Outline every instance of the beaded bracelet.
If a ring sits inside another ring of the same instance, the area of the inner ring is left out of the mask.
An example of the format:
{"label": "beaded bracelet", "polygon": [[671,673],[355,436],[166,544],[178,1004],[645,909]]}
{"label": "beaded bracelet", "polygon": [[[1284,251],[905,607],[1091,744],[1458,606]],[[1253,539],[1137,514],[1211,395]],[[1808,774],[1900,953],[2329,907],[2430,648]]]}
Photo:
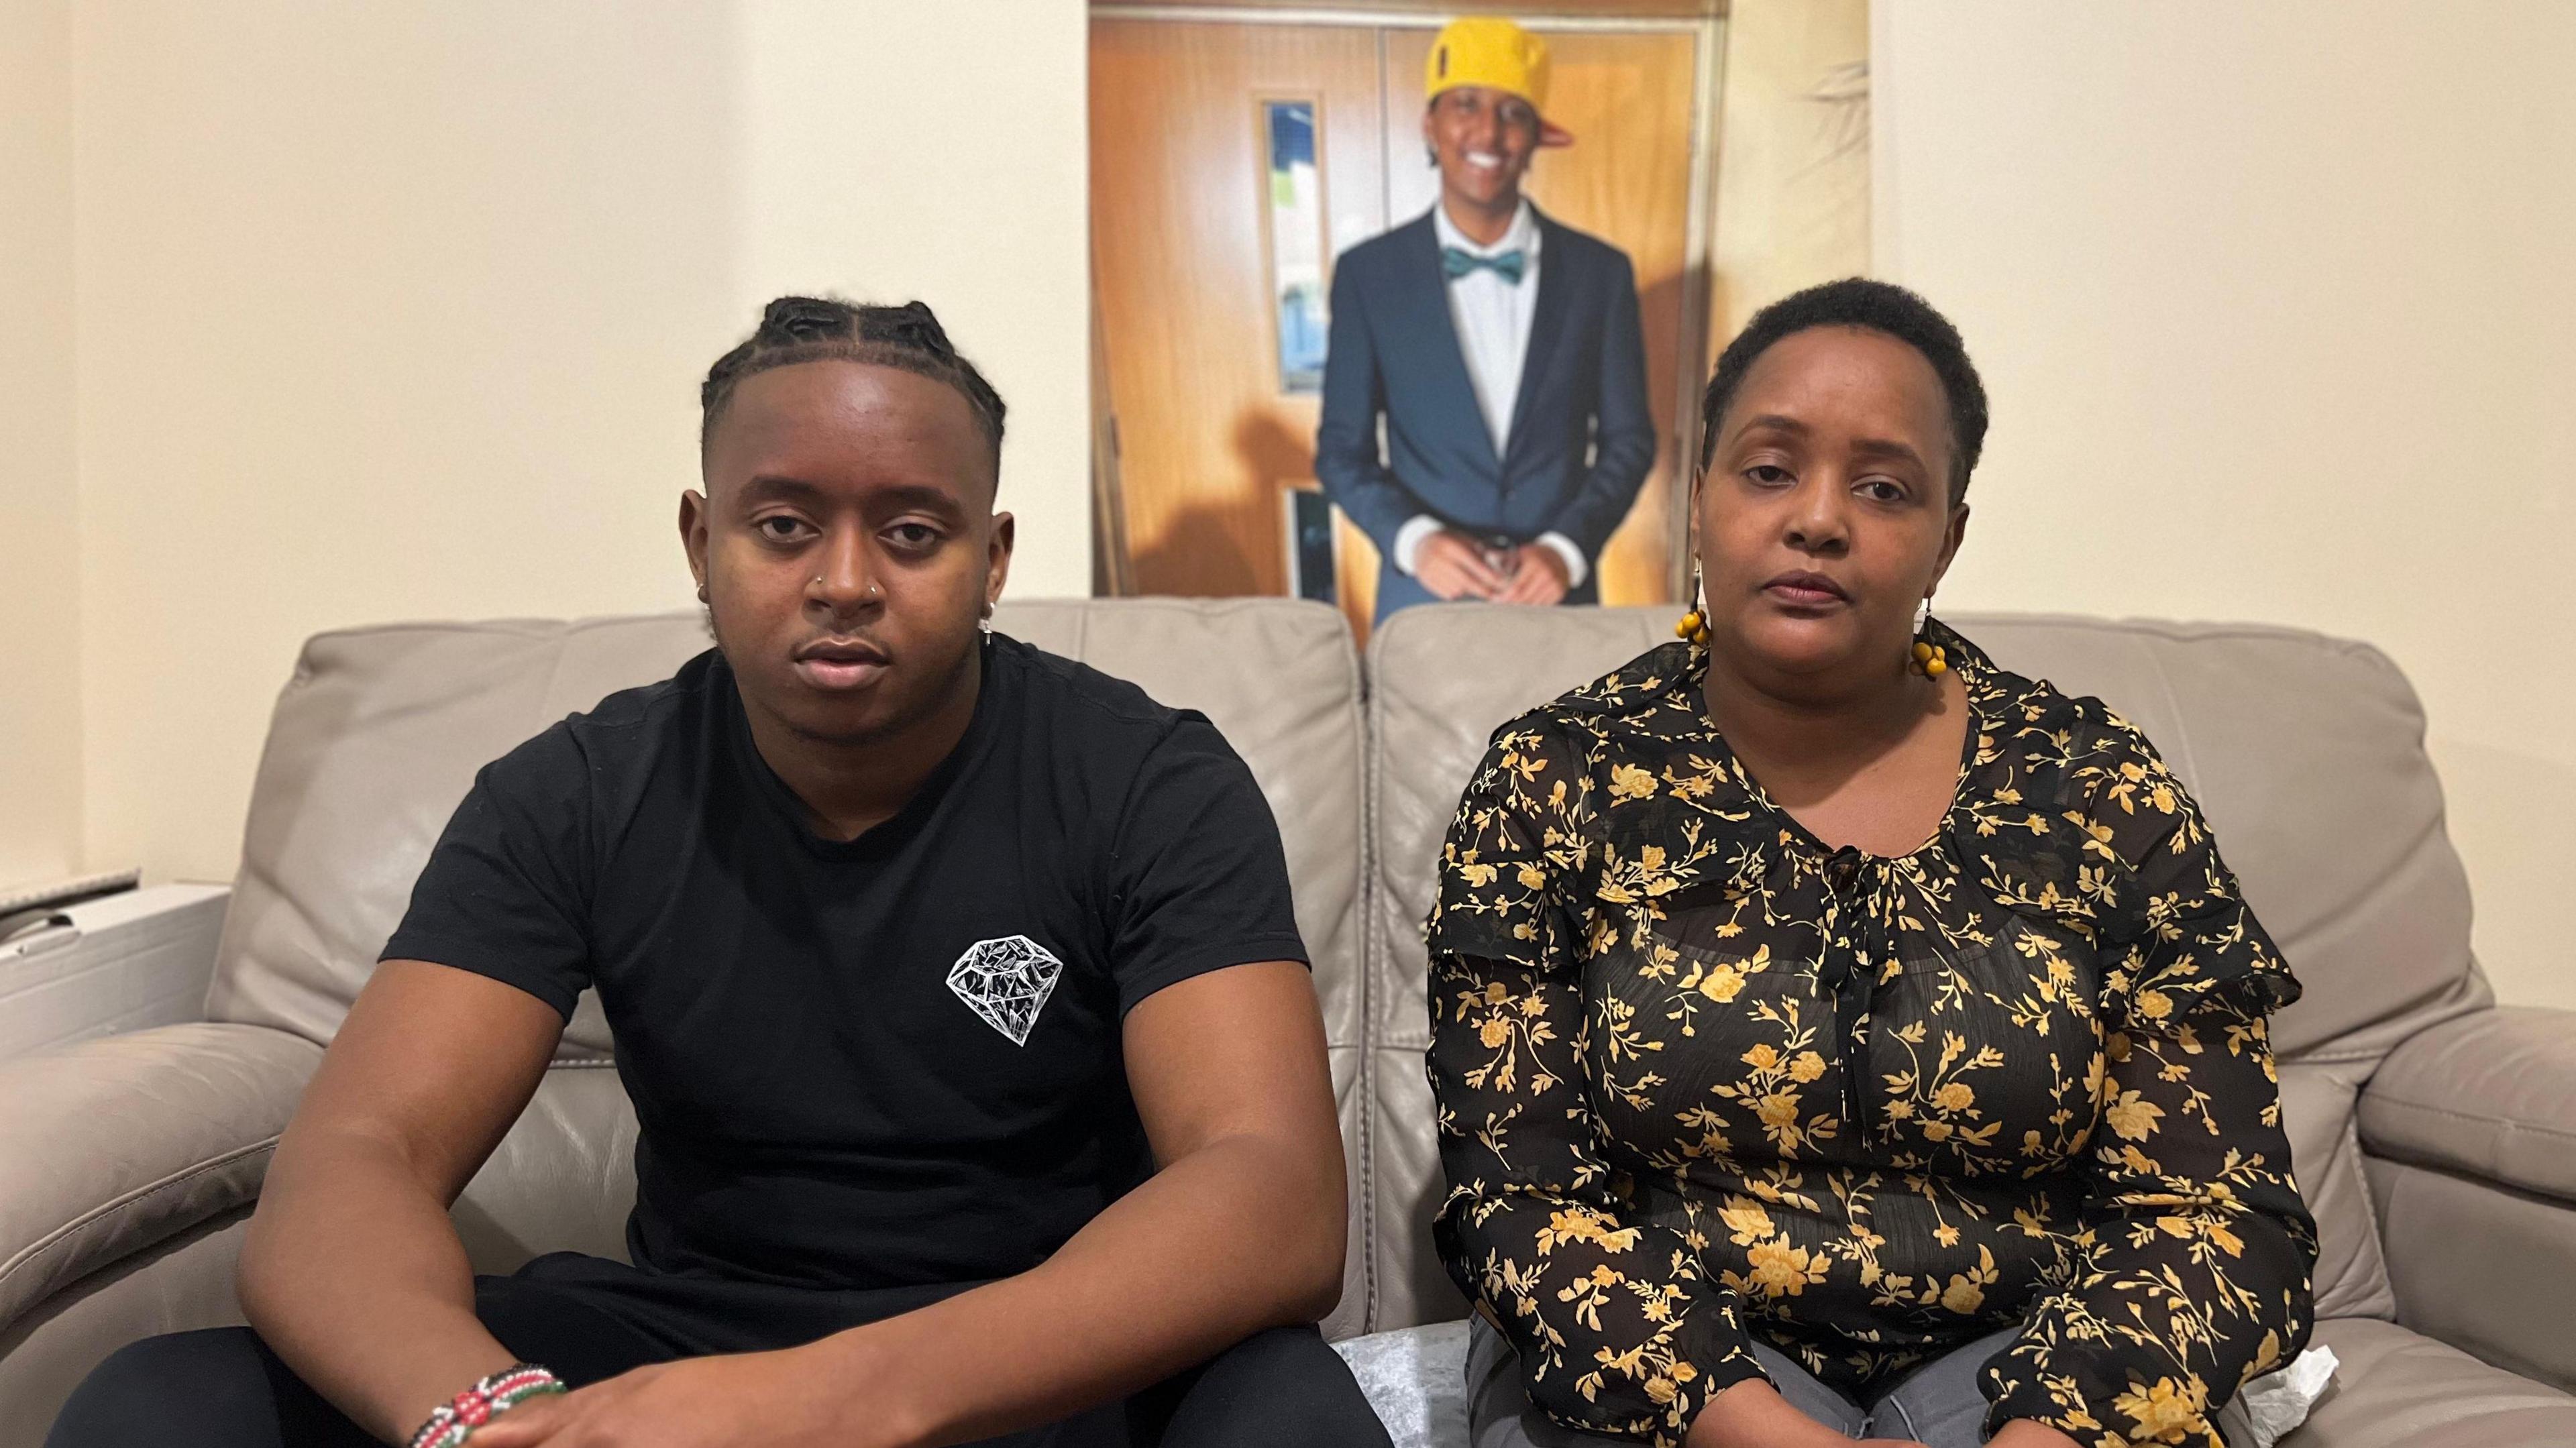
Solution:
{"label": "beaded bracelet", "polygon": [[522,1362],[481,1379],[447,1403],[438,1406],[410,1439],[407,1448],[459,1448],[476,1429],[488,1422],[491,1417],[532,1397],[564,1393],[568,1389],[546,1368]]}

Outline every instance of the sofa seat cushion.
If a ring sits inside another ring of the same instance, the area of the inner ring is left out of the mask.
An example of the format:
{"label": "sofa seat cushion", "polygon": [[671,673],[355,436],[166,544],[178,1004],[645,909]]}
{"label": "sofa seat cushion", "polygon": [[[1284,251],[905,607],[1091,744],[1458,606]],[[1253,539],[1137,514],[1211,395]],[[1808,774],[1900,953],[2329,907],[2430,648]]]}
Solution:
{"label": "sofa seat cushion", "polygon": [[[2322,1322],[2312,1340],[2341,1359],[2333,1383],[2306,1419],[2278,1448],[2531,1448],[2576,1443],[2576,1398],[2481,1361],[2432,1339],[2378,1319],[2356,1318]],[[1467,1448],[1464,1376],[1467,1324],[1461,1320],[1373,1334],[1336,1343],[1398,1448]]]}
{"label": "sofa seat cushion", "polygon": [[2491,1365],[2445,1344],[2383,1320],[2352,1318],[2321,1322],[2314,1341],[2332,1349],[2341,1361],[2334,1383],[2301,1429],[2284,1440],[2281,1448],[2529,1448],[2576,1443],[2576,1397]]}

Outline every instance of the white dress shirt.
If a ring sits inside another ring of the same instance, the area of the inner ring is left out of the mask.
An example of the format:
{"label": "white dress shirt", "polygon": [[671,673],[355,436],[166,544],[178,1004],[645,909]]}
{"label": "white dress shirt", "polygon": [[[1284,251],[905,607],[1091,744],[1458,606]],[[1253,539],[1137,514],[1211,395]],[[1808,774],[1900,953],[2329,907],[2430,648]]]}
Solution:
{"label": "white dress shirt", "polygon": [[[1440,245],[1483,257],[1519,250],[1523,258],[1523,274],[1516,284],[1489,268],[1478,268],[1447,282],[1449,310],[1473,391],[1498,458],[1507,451],[1538,293],[1542,237],[1531,204],[1524,198],[1504,235],[1491,245],[1476,243],[1454,224],[1443,205],[1434,205],[1434,226]],[[1422,542],[1444,525],[1425,513],[1408,520],[1398,531],[1393,550],[1396,567],[1411,575]],[[1571,539],[1552,531],[1535,540],[1558,554],[1567,567],[1569,588],[1582,585],[1590,563]]]}

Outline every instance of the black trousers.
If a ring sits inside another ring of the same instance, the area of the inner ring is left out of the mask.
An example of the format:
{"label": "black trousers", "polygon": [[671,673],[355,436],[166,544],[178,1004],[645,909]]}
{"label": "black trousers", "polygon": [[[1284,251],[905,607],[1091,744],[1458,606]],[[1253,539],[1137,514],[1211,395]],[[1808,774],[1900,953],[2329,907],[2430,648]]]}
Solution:
{"label": "black trousers", "polygon": [[[605,1259],[565,1253],[539,1258],[513,1276],[477,1278],[477,1316],[517,1358],[546,1366],[574,1388],[644,1365],[690,1357],[787,1348],[923,1306],[960,1288],[841,1292],[652,1274]],[[71,1396],[45,1442],[52,1448],[373,1448],[376,1442],[297,1378],[250,1329],[234,1327],[166,1335],[128,1345],[102,1363]],[[1340,1357],[1309,1327],[1265,1332],[1142,1394],[1040,1429],[988,1441],[991,1448],[1387,1448],[1390,1441]]]}

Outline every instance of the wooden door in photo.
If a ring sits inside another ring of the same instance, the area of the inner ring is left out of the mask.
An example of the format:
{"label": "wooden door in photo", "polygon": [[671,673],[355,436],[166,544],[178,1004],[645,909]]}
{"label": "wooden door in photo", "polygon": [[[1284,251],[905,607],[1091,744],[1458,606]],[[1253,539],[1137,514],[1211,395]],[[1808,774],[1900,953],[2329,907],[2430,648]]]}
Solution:
{"label": "wooden door in photo", "polygon": [[[1092,25],[1090,94],[1093,263],[1134,585],[1140,593],[1220,596],[1287,592],[1286,488],[1313,486],[1313,445],[1320,400],[1312,382],[1283,375],[1274,252],[1301,250],[1321,261],[1383,227],[1379,53],[1372,28],[1101,19]],[[1287,215],[1271,187],[1273,131],[1311,115],[1315,178],[1326,203],[1312,236],[1274,235]]]}

